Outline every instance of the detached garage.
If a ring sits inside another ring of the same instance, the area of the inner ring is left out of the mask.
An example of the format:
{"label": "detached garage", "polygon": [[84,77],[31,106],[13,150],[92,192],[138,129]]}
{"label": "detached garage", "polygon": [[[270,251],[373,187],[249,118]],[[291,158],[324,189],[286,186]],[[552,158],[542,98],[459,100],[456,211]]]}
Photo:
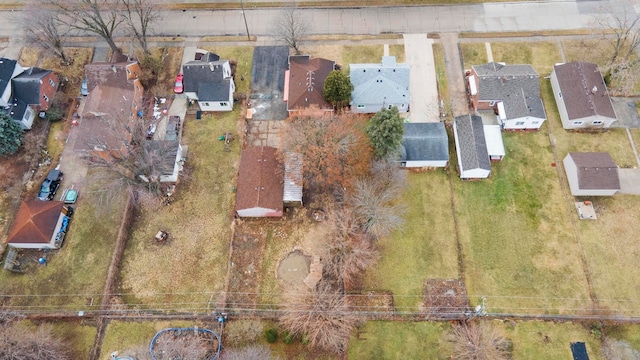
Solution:
{"label": "detached garage", "polygon": [[22,202],[18,211],[17,215],[6,242],[10,247],[25,249],[56,249],[60,248],[67,230],[73,210],[62,202],[58,201],[48,201],[32,200]]}
{"label": "detached garage", "polygon": [[613,195],[620,190],[619,168],[608,153],[604,152],[587,152],[583,153],[570,153],[564,158],[563,162],[572,195],[577,196],[609,196]]}
{"label": "detached garage", "polygon": [[476,115],[463,115],[455,118],[453,127],[457,156],[459,172],[462,179],[477,179],[488,178],[491,172],[491,164],[489,156],[485,137],[484,128],[481,117]]}
{"label": "detached garage", "polygon": [[242,151],[238,177],[237,186],[235,210],[238,216],[243,217],[281,217],[283,214],[283,195],[284,191],[283,176],[284,166],[277,158],[276,153],[277,149],[272,147],[261,146],[248,148]]}

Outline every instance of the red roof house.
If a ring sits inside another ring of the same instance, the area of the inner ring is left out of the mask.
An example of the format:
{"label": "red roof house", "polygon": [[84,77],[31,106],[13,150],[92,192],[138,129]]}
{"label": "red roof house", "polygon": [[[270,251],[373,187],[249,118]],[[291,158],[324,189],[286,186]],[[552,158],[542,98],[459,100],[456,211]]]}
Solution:
{"label": "red roof house", "polygon": [[56,249],[60,247],[67,228],[68,222],[69,209],[61,201],[51,201],[29,200],[31,201],[22,201],[12,228],[8,235],[6,244],[16,248],[45,249]]}
{"label": "red roof house", "polygon": [[284,166],[277,158],[276,153],[277,149],[272,147],[262,146],[247,148],[242,151],[237,184],[235,212],[241,217],[281,217],[283,213],[283,174]]}

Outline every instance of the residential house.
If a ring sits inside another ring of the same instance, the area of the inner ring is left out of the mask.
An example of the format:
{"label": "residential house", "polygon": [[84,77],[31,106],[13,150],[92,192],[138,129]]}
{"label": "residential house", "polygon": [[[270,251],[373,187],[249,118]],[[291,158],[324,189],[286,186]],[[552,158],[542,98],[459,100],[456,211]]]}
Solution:
{"label": "residential house", "polygon": [[564,129],[599,128],[607,128],[617,121],[617,117],[603,77],[597,64],[583,62],[572,62],[555,65],[550,76],[551,84]]}
{"label": "residential house", "polygon": [[285,73],[284,100],[287,104],[288,113],[313,108],[324,111],[333,111],[332,105],[323,98],[324,82],[331,71],[335,70],[335,62],[333,61],[321,58],[312,58],[308,55],[289,56],[289,68]]}
{"label": "residential house", "polygon": [[401,155],[400,160],[401,167],[411,168],[426,167],[447,167],[449,162],[449,157],[448,138],[444,124],[441,121],[436,123],[404,123],[404,133],[400,150]]}
{"label": "residential house", "polygon": [[283,199],[285,205],[302,205],[303,195],[303,161],[302,154],[298,153],[286,152],[284,154],[284,176]]}
{"label": "residential house", "polygon": [[142,118],[144,89],[140,81],[141,69],[137,61],[125,61],[116,63],[99,62],[85,65],[85,73],[89,93],[80,112],[79,134],[74,145],[74,150],[88,152],[89,154],[103,156],[108,152],[113,156],[121,156],[126,153],[135,129],[142,125]]}
{"label": "residential house", "polygon": [[620,186],[619,169],[609,154],[605,152],[585,152],[583,153],[570,153],[564,158],[563,162],[572,195],[577,196],[609,196],[613,195],[620,190]]}
{"label": "residential house", "polygon": [[151,158],[160,159],[160,161],[154,163],[152,168],[148,168],[144,169],[148,174],[140,174],[139,176],[144,182],[149,182],[148,176],[157,176],[160,183],[164,182],[173,183],[177,182],[179,174],[183,168],[183,148],[178,141],[166,140],[147,140],[142,143],[144,152]]}
{"label": "residential house", "polygon": [[499,125],[483,125],[483,129],[485,137],[487,149],[488,154],[491,161],[501,161],[506,154],[502,136],[502,132]]}
{"label": "residential house", "polygon": [[455,117],[453,127],[454,136],[460,177],[463,179],[480,179],[489,177],[491,170],[491,164],[487,148],[483,124],[480,116],[470,114]]}
{"label": "residential house", "polygon": [[508,65],[501,63],[492,62],[487,64],[474,66],[467,77],[471,102],[475,111],[493,111],[496,116],[497,123],[507,130],[539,129],[547,118],[540,95],[539,75],[531,65]]}
{"label": "residential house", "polygon": [[205,111],[232,111],[234,102],[233,95],[235,88],[231,65],[228,60],[220,60],[218,55],[211,53],[198,54],[199,58],[183,65],[183,76],[184,92],[189,99],[197,100],[200,110]]}
{"label": "residential house", "polygon": [[56,249],[60,248],[67,230],[73,210],[60,201],[49,201],[31,200],[22,202],[19,208],[13,225],[7,237],[6,244],[14,248],[33,249]]}
{"label": "residential house", "polygon": [[353,112],[362,113],[375,113],[384,108],[390,109],[395,105],[400,112],[408,112],[410,102],[409,89],[410,69],[407,64],[398,64],[394,56],[382,56],[382,63],[374,64],[350,64],[350,80],[354,87],[352,94],[351,108]]}
{"label": "residential house", "polygon": [[15,121],[20,123],[23,129],[31,129],[34,120],[37,113],[48,110],[52,102],[59,85],[59,80],[53,71],[34,67],[22,67],[14,60],[4,58],[0,58],[0,91],[2,95],[0,98],[0,105],[6,114]]}
{"label": "residential house", "polygon": [[276,155],[276,148],[264,146],[247,148],[242,151],[237,182],[235,211],[239,217],[281,217],[283,213],[283,195],[284,191],[283,176],[283,165],[278,159]]}

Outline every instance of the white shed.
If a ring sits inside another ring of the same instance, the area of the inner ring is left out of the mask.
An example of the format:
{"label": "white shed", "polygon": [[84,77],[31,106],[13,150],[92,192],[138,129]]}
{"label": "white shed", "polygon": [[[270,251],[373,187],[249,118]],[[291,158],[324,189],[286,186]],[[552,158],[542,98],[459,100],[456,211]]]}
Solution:
{"label": "white shed", "polygon": [[587,152],[583,153],[570,153],[564,158],[563,162],[572,195],[577,196],[609,196],[613,195],[620,190],[619,168],[608,153],[604,152]]}
{"label": "white shed", "polygon": [[482,120],[480,116],[474,115],[463,115],[455,118],[453,126],[457,157],[460,176],[463,179],[477,179],[488,178],[491,172],[491,164],[488,153]]}
{"label": "white shed", "polygon": [[483,128],[485,136],[487,149],[488,154],[491,161],[501,161],[504,157],[506,153],[505,152],[501,129],[499,125],[484,125]]}

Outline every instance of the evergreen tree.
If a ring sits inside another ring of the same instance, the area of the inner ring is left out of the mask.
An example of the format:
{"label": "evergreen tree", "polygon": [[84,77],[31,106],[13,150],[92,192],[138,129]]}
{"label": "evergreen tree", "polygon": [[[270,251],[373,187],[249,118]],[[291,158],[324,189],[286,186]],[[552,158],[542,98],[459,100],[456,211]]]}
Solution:
{"label": "evergreen tree", "polygon": [[15,153],[19,148],[22,143],[23,137],[23,131],[21,125],[17,122],[8,117],[5,113],[0,113],[0,155],[11,155]]}
{"label": "evergreen tree", "polygon": [[374,149],[376,158],[381,159],[390,157],[398,153],[404,133],[403,121],[396,106],[389,109],[383,109],[374,115],[367,128],[367,133]]}
{"label": "evergreen tree", "polygon": [[323,91],[324,99],[339,109],[347,105],[351,98],[351,94],[354,88],[348,76],[342,72],[334,69],[326,78]]}

